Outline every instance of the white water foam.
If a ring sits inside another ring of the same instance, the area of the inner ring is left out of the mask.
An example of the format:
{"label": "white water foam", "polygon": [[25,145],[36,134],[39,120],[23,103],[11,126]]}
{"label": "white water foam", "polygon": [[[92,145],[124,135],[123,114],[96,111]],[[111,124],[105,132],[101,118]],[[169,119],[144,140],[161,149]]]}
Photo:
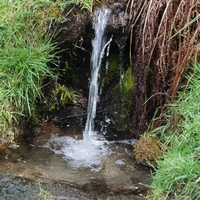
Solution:
{"label": "white water foam", "polygon": [[56,154],[61,155],[63,159],[67,161],[70,166],[75,168],[78,167],[82,167],[91,168],[92,170],[99,171],[102,167],[102,158],[106,155],[110,154],[112,152],[111,151],[108,147],[106,142],[102,141],[90,140],[89,142],[85,140],[77,140],[71,137],[65,136],[59,136],[52,134],[51,137],[44,147],[46,147],[50,149]]}

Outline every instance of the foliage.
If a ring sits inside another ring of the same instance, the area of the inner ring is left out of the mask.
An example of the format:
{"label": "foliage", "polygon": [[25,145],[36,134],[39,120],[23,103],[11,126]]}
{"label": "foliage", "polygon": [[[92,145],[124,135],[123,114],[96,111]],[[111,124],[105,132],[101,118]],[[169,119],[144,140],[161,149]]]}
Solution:
{"label": "foliage", "polygon": [[36,198],[43,199],[46,200],[54,198],[53,197],[50,192],[42,188],[41,184],[39,182],[38,184],[39,188],[39,193],[34,197]]}
{"label": "foliage", "polygon": [[68,3],[70,3],[78,5],[83,9],[85,9],[83,8],[90,10],[88,11],[92,12],[92,7],[95,2],[95,0],[68,0]]}
{"label": "foliage", "polygon": [[[55,102],[51,104],[50,109],[50,110],[63,106],[70,100],[74,102],[76,101],[77,95],[73,90],[68,88],[63,85],[58,84],[55,90],[52,91],[52,102]],[[56,104],[58,103],[59,105]]]}
{"label": "foliage", "polygon": [[14,137],[14,128],[11,127],[18,122],[19,116],[30,116],[34,110],[34,106],[36,98],[41,98],[42,96],[41,88],[43,79],[48,76],[53,78],[54,77],[52,69],[48,68],[46,64],[52,62],[55,56],[53,52],[55,49],[55,45],[51,43],[51,39],[46,31],[44,16],[43,9],[48,2],[44,1],[19,0],[15,1],[8,1],[0,0],[0,59],[0,77],[1,81],[0,92],[0,122],[1,142],[11,141]]}
{"label": "foliage", "polygon": [[[187,84],[184,91],[178,93],[178,100],[168,107],[171,112],[176,120],[174,125],[174,120],[171,121],[171,129],[168,125],[159,128],[159,132],[162,128],[164,130],[162,136],[163,141],[167,141],[164,145],[172,144],[168,147],[168,152],[164,156],[163,160],[157,162],[158,168],[155,173],[151,187],[153,192],[149,195],[149,199],[167,199],[170,197],[177,199],[182,199],[186,200],[193,199],[200,199],[200,174],[199,170],[200,164],[200,133],[199,135],[200,125],[199,123],[200,119],[200,73],[200,64],[195,63],[193,68],[190,70],[194,71],[187,76],[188,83]],[[173,135],[174,136],[169,139],[169,135]],[[167,140],[164,136],[167,135]],[[166,130],[169,132],[166,134]],[[175,129],[173,128],[175,124]]]}

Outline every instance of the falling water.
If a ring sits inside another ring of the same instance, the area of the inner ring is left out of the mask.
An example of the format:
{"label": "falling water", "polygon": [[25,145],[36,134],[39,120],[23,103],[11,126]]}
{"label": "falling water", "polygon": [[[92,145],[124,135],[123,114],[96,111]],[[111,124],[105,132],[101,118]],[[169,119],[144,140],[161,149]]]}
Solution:
{"label": "falling water", "polygon": [[98,82],[99,70],[101,66],[102,59],[106,48],[110,43],[112,39],[110,39],[106,44],[105,36],[104,36],[106,25],[107,27],[107,22],[111,12],[109,9],[105,8],[99,8],[95,10],[94,15],[94,21],[95,37],[92,43],[93,49],[91,61],[92,65],[91,70],[91,79],[89,93],[89,97],[87,115],[87,119],[85,128],[84,133],[84,140],[88,140],[87,141],[95,136],[94,125],[94,119],[96,115],[96,110],[98,98]]}
{"label": "falling water", "polygon": [[104,53],[106,49],[109,50],[109,46],[113,38],[106,42],[104,34],[108,19],[111,12],[109,9],[103,8],[101,9],[97,9],[94,13],[94,21],[95,37],[92,43],[93,47],[93,51],[91,60],[92,64],[91,71],[91,80],[89,94],[88,111],[87,120],[85,128],[83,135],[83,140],[77,140],[73,138],[66,136],[59,137],[59,136],[53,134],[50,139],[45,145],[45,147],[49,148],[57,154],[62,155],[68,162],[72,167],[88,167],[94,170],[101,170],[101,164],[102,158],[111,152],[107,146],[105,141],[94,140],[95,135],[94,128],[94,120],[96,113],[96,109],[98,98],[98,77],[99,71]]}

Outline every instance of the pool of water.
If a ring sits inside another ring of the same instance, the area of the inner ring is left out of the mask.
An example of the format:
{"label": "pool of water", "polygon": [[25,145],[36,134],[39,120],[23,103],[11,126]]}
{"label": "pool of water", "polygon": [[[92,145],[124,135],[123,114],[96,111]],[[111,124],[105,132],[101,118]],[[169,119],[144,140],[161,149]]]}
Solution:
{"label": "pool of water", "polygon": [[[17,144],[18,146],[8,148],[1,151],[0,158],[0,173],[4,181],[6,177],[12,177],[8,181],[12,182],[15,178],[19,178],[22,182],[27,179],[34,183],[51,184],[63,184],[80,190],[84,192],[93,194],[87,199],[93,199],[95,195],[102,198],[100,199],[109,199],[116,197],[115,199],[145,199],[145,194],[147,190],[146,185],[151,182],[149,170],[140,166],[135,166],[134,163],[133,152],[132,154],[134,140],[128,140],[108,142],[103,142],[99,145],[89,146],[93,144],[83,144],[82,139],[82,131],[80,127],[70,127],[63,129],[50,125],[46,125],[42,127],[38,127],[37,136],[29,137],[26,141],[22,141]],[[1,188],[0,196],[4,195]],[[88,146],[87,150],[83,149]]]}

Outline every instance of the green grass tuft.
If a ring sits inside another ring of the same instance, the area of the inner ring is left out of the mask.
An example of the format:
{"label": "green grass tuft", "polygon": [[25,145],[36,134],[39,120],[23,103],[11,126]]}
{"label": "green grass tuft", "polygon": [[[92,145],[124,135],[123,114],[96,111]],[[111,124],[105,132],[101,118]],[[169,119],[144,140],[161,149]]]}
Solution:
{"label": "green grass tuft", "polygon": [[42,90],[43,80],[47,77],[55,78],[54,70],[46,65],[52,62],[54,62],[56,49],[55,44],[52,44],[50,35],[48,32],[53,22],[62,22],[66,20],[62,13],[69,3],[78,4],[83,8],[91,10],[93,1],[89,0],[79,1],[74,0],[70,1],[62,0],[55,1],[47,0],[20,0],[10,1],[0,0],[0,78],[1,82],[0,89],[0,143],[12,142],[16,133],[16,129],[14,128],[18,122],[20,117],[23,116],[30,117],[35,110],[35,105],[36,99],[40,99],[42,96]]}
{"label": "green grass tuft", "polygon": [[[42,79],[48,76],[54,78],[53,70],[47,66],[47,63],[53,62],[55,55],[53,52],[55,49],[55,45],[51,43],[51,41],[45,28],[45,20],[42,20],[43,14],[42,9],[46,5],[46,1],[40,1],[24,0],[8,1],[0,0],[0,78],[1,82],[0,91],[0,131],[1,133],[0,138],[0,143],[10,142],[14,139],[15,129],[12,127],[17,123],[20,116],[31,116],[32,112],[34,111],[36,98],[41,98],[42,94],[41,87],[42,89]],[[45,19],[48,21],[49,18]]]}
{"label": "green grass tuft", "polygon": [[[188,83],[184,91],[179,93],[178,99],[173,105],[168,106],[173,112],[173,116],[180,116],[176,126],[177,126],[179,130],[168,130],[168,132],[163,132],[162,136],[166,141],[165,135],[173,135],[170,140],[168,139],[165,145],[172,144],[167,148],[170,149],[166,153],[163,159],[157,162],[158,168],[155,173],[152,184],[151,183],[152,192],[148,198],[151,199],[166,199],[171,198],[188,200],[193,199],[200,199],[200,154],[200,133],[199,135],[200,127],[200,69],[200,64],[195,63],[192,69],[193,73],[187,75]],[[161,127],[165,130],[167,130],[166,127]]]}

